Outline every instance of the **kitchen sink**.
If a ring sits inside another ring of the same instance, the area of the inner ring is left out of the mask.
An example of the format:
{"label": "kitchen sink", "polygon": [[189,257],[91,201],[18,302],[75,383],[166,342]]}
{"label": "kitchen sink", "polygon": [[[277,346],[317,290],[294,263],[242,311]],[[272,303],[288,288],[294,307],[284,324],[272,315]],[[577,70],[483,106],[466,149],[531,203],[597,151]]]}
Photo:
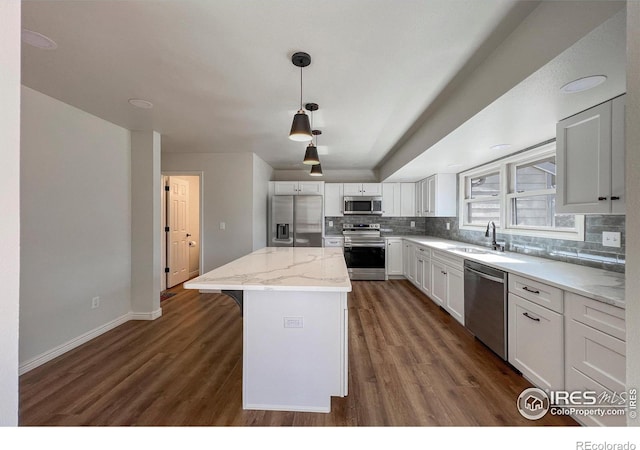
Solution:
{"label": "kitchen sink", "polygon": [[473,248],[467,247],[462,247],[460,248],[456,248],[457,251],[459,251],[472,254],[483,254],[488,253],[488,251],[480,249]]}

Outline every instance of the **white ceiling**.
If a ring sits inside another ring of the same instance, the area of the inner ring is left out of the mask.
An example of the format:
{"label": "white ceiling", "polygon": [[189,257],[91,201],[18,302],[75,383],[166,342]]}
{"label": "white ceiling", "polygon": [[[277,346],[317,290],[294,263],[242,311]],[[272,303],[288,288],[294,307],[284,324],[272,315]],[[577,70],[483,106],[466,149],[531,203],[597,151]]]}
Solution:
{"label": "white ceiling", "polygon": [[[131,130],[158,130],[162,135],[162,152],[254,152],[276,169],[300,169],[305,145],[288,140],[291,119],[299,105],[299,71],[289,60],[294,51],[310,52],[313,64],[304,69],[304,102],[317,102],[321,107],[314,115],[314,127],[324,131],[318,140],[324,169],[358,170],[375,168],[482,44],[522,4],[512,0],[275,0],[155,1],[23,1],[23,27],[45,34],[57,42],[58,49],[46,51],[23,45],[23,84]],[[552,137],[555,120],[624,91],[624,17],[608,22],[523,83],[390,178],[413,180],[438,171],[456,172],[501,155],[487,153],[489,144],[508,142],[514,145],[507,153]],[[569,80],[595,72],[609,75],[609,81],[590,94],[561,98],[556,89]],[[152,110],[139,110],[126,103],[129,98],[143,98],[155,103]],[[462,161],[462,168],[451,168],[447,165]]]}

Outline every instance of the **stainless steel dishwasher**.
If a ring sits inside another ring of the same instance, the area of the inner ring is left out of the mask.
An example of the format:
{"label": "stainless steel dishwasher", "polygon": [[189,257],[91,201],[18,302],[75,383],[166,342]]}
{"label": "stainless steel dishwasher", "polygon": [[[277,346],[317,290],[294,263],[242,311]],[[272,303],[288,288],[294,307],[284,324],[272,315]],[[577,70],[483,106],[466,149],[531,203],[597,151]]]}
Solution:
{"label": "stainless steel dishwasher", "polygon": [[507,273],[473,261],[465,260],[464,265],[464,287],[465,325],[472,333],[477,338],[503,359],[507,361],[507,322],[508,318],[507,311]]}

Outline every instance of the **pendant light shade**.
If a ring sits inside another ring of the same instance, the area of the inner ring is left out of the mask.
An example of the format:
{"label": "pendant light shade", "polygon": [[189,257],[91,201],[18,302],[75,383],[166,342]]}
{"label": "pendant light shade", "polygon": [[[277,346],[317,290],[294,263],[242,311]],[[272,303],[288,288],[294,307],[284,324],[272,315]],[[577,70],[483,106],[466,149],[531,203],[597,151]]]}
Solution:
{"label": "pendant light shade", "polygon": [[300,142],[303,141],[309,141],[313,139],[309,119],[302,107],[303,100],[302,99],[302,68],[307,66],[311,63],[311,59],[310,55],[304,52],[295,52],[292,57],[292,62],[296,67],[300,67],[300,107],[298,111],[294,116],[289,137],[291,140]]}
{"label": "pendant light shade", "polygon": [[320,164],[320,162],[318,156],[317,148],[313,143],[309,143],[306,150],[304,158],[303,163],[307,165],[316,165]]}
{"label": "pendant light shade", "polygon": [[[307,147],[304,158],[303,164],[310,165],[316,165],[321,163],[318,156],[317,147],[312,140]],[[317,141],[317,136],[322,133],[321,130],[315,130],[315,128],[312,132],[313,136],[315,136]]]}
{"label": "pendant light shade", "polygon": [[322,168],[320,163],[317,164],[312,166],[310,173],[311,176],[323,176]]}
{"label": "pendant light shade", "polygon": [[312,139],[311,128],[309,118],[305,112],[301,108],[295,115],[293,120],[289,137],[291,140],[301,142],[305,141],[309,141]]}

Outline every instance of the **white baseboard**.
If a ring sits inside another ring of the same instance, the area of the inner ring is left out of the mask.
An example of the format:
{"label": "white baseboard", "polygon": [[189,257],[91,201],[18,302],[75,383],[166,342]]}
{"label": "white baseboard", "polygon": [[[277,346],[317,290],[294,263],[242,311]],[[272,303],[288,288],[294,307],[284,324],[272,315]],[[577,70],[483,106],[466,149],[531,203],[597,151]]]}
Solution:
{"label": "white baseboard", "polygon": [[28,372],[85,343],[105,333],[130,320],[130,313],[127,313],[109,322],[64,343],[33,358],[19,365],[19,376]]}
{"label": "white baseboard", "polygon": [[129,315],[129,320],[154,320],[162,316],[162,308],[158,308],[158,309],[152,312],[148,313],[142,313],[130,312]]}
{"label": "white baseboard", "polygon": [[119,317],[107,323],[85,333],[37,356],[19,365],[19,375],[22,375],[42,365],[103,334],[131,320],[154,320],[162,316],[162,309],[160,308],[150,313],[138,313],[130,312]]}

